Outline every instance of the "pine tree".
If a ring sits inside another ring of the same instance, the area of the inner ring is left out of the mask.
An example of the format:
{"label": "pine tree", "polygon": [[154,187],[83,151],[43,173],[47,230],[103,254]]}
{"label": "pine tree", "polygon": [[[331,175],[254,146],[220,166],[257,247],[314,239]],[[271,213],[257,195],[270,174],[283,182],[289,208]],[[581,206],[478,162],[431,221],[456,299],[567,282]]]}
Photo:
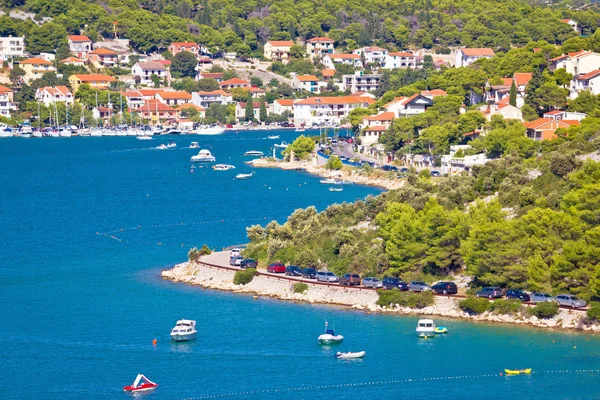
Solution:
{"label": "pine tree", "polygon": [[247,121],[252,121],[254,120],[254,116],[253,101],[251,93],[248,93],[246,101],[245,112]]}
{"label": "pine tree", "polygon": [[517,95],[517,91],[515,83],[515,82],[513,79],[511,86],[509,94],[509,104],[514,107],[516,107]]}
{"label": "pine tree", "polygon": [[264,99],[263,99],[260,104],[259,118],[261,122],[265,122],[267,119],[267,112],[266,105]]}
{"label": "pine tree", "polygon": [[528,260],[528,264],[527,271],[528,276],[527,285],[530,290],[539,292],[544,291],[550,290],[550,284],[549,267],[544,261],[540,255],[535,255]]}

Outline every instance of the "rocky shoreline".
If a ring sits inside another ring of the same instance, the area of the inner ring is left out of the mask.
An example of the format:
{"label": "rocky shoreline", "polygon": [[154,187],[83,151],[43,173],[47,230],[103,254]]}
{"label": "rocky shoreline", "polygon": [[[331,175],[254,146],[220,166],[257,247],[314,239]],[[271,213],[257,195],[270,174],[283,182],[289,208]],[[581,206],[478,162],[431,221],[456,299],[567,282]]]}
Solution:
{"label": "rocky shoreline", "polygon": [[184,262],[160,273],[162,278],[174,282],[200,286],[205,288],[270,297],[283,300],[344,306],[356,310],[374,313],[383,313],[403,315],[417,315],[436,316],[474,321],[514,324],[549,329],[574,330],[596,333],[600,333],[600,324],[587,325],[583,323],[584,312],[560,309],[558,315],[550,319],[539,319],[535,316],[527,317],[523,316],[499,315],[488,312],[478,315],[471,315],[461,310],[458,306],[460,298],[435,296],[435,305],[421,309],[396,306],[392,307],[381,307],[376,304],[378,297],[376,291],[351,288],[308,284],[308,289],[303,293],[294,293],[293,288],[295,283],[285,279],[263,275],[257,276],[247,285],[233,285],[233,278],[236,271],[208,266],[204,264]]}

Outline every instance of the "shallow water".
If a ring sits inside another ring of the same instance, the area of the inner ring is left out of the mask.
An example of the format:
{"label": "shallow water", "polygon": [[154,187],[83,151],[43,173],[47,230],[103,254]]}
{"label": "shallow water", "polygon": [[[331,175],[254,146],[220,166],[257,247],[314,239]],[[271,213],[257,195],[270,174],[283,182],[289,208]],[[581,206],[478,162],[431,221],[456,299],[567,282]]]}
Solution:
{"label": "shallow water", "polygon": [[[216,248],[245,242],[245,226],[275,219],[281,221],[296,208],[315,205],[320,211],[333,202],[350,201],[380,192],[375,188],[347,185],[342,192],[331,192],[314,177],[301,172],[260,169],[247,181],[234,181],[235,174],[252,171],[243,164],[245,150],[270,151],[273,141],[265,138],[274,132],[250,131],[211,137],[179,137],[140,141],[126,137],[99,138],[9,139],[0,140],[0,244],[0,391],[2,398],[79,399],[103,399],[128,398],[121,390],[141,372],[161,385],[148,399],[174,399],[231,394],[230,398],[266,399],[361,398],[365,396],[430,398],[497,399],[522,396],[531,399],[588,399],[596,396],[600,373],[574,371],[600,368],[597,337],[503,326],[444,321],[451,333],[428,341],[419,340],[414,333],[417,318],[371,315],[332,307],[297,304],[189,287],[159,280],[160,269],[185,259],[188,248],[206,243]],[[235,164],[236,170],[219,172],[206,168],[190,169],[189,157],[198,151],[187,148],[192,140],[210,147],[218,162]],[[168,333],[178,318],[196,318],[200,330],[194,343],[171,344]],[[346,339],[339,346],[321,347],[315,342],[328,319]],[[364,361],[339,361],[332,356],[337,351],[367,351]],[[536,375],[508,377],[498,375],[504,368],[532,367]],[[153,148],[173,138],[178,148],[161,151]],[[297,133],[280,131],[281,139],[291,142]]]}

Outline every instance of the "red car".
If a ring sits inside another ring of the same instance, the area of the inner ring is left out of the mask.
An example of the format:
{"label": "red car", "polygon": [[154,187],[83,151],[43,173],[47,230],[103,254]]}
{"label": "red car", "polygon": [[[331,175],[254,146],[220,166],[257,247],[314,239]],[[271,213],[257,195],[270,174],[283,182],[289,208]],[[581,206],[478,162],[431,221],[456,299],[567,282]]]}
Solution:
{"label": "red car", "polygon": [[273,263],[268,266],[267,268],[267,272],[272,273],[285,273],[286,269],[285,265],[282,263],[276,262],[278,263]]}

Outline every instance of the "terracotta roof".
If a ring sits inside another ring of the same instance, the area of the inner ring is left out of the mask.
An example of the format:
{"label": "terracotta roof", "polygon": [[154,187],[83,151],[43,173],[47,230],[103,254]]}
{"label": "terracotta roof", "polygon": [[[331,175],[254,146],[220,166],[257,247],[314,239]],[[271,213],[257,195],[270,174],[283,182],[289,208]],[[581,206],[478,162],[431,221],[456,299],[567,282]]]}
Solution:
{"label": "terracotta roof", "polygon": [[82,82],[91,82],[95,81],[110,82],[116,81],[116,79],[110,76],[101,74],[74,74],[76,75],[72,75]]}
{"label": "terracotta roof", "polygon": [[204,78],[213,79],[222,79],[224,75],[224,73],[220,72],[216,73],[202,73],[198,74],[200,75]]}
{"label": "terracotta roof", "polygon": [[154,96],[158,93],[162,92],[164,90],[162,89],[141,89],[137,91],[144,96]]}
{"label": "terracotta roof", "polygon": [[370,52],[375,51],[388,51],[385,49],[380,47],[374,46],[370,46],[372,47],[365,47],[364,51]]}
{"label": "terracotta roof", "polygon": [[566,112],[562,110],[554,110],[544,113],[544,115],[556,115]]}
{"label": "terracotta roof", "polygon": [[282,106],[285,106],[290,107],[288,106],[293,106],[294,102],[294,100],[292,99],[279,99],[274,101],[278,103]]}
{"label": "terracotta roof", "polygon": [[60,95],[65,96],[69,94],[72,94],[70,90],[65,86],[58,86],[54,87],[48,86],[47,87],[43,87],[38,90],[43,91],[45,91],[49,93],[49,94],[53,96]]}
{"label": "terracotta roof", "polygon": [[69,57],[65,59],[60,61],[62,63],[84,63],[84,61],[78,58],[74,57]]}
{"label": "terracotta roof", "polygon": [[387,131],[388,127],[381,125],[377,125],[373,126],[369,126],[364,128],[363,131],[369,131],[378,132],[382,132]]}
{"label": "terracotta roof", "polygon": [[593,71],[592,71],[584,75],[580,76],[575,79],[579,80],[587,80],[595,77],[599,75],[600,75],[600,70],[598,69]]}
{"label": "terracotta roof", "polygon": [[403,97],[395,97],[394,100],[384,105],[383,108],[386,108],[391,105],[395,103],[400,103],[401,105],[405,105],[409,103],[420,95],[420,94],[417,93],[409,97],[401,96]]}
{"label": "terracotta roof", "polygon": [[315,37],[317,38],[313,38],[306,41],[309,43],[313,43],[326,42],[334,42],[334,40],[326,37]]}
{"label": "terracotta roof", "polygon": [[245,85],[250,86],[250,82],[239,78],[231,78],[231,79],[224,81],[220,83],[221,86],[232,85]]}
{"label": "terracotta roof", "polygon": [[529,81],[530,81],[532,77],[532,73],[514,73],[514,80],[516,85],[518,86],[523,85],[527,85]]}
{"label": "terracotta roof", "polygon": [[335,105],[352,104],[369,103],[370,98],[365,97],[351,96],[341,96],[337,97],[315,97],[299,100],[294,103],[294,105],[317,105],[321,104],[326,105]]}
{"label": "terracotta roof", "polygon": [[125,97],[129,98],[138,97],[143,97],[142,93],[139,91],[125,91],[120,93]]}
{"label": "terracotta roof", "polygon": [[171,62],[173,61],[169,60],[163,59],[165,60],[159,60],[155,61],[165,66],[169,66],[173,63]]}
{"label": "terracotta roof", "polygon": [[294,42],[292,41],[268,41],[269,44],[276,47],[290,47],[294,45]]}
{"label": "terracotta roof", "polygon": [[193,108],[199,111],[203,111],[206,110],[202,107],[198,106],[194,104],[189,103],[187,104],[183,104],[175,108],[180,111],[184,109],[191,108]]}
{"label": "terracotta roof", "polygon": [[584,50],[580,50],[580,51],[569,53],[568,54],[569,57],[572,58],[577,58],[591,54],[591,52]]}
{"label": "terracotta roof", "polygon": [[0,86],[0,93],[3,93],[14,92],[13,90],[5,86],[1,85]]}
{"label": "terracotta roof", "polygon": [[421,95],[426,96],[430,96],[434,97],[439,96],[443,96],[447,95],[447,92],[443,90],[439,89],[433,89],[435,90],[425,91],[421,91]]}
{"label": "terracotta roof", "polygon": [[359,96],[359,101],[360,99],[363,103],[367,103],[369,105],[375,104],[376,100],[369,96]]}
{"label": "terracotta roof", "polygon": [[48,65],[52,65],[52,62],[39,58],[32,58],[21,61],[20,60],[20,64],[37,64]]}
{"label": "terracotta roof", "polygon": [[155,95],[159,96],[164,99],[185,100],[191,100],[192,96],[188,92],[180,91],[163,91],[158,93]]}
{"label": "terracotta roof", "polygon": [[312,75],[300,75],[296,76],[296,79],[301,82],[314,82],[312,81],[318,82],[319,80],[316,76]]}
{"label": "terracotta roof", "polygon": [[360,55],[356,54],[329,54],[328,56],[332,59],[360,59]]}
{"label": "terracotta roof", "polygon": [[[252,105],[253,108],[260,108],[260,102],[253,102]],[[247,104],[246,102],[239,102],[239,104],[241,108],[245,108]]]}
{"label": "terracotta roof", "polygon": [[394,119],[395,114],[392,112],[383,112],[381,113],[376,115],[366,116],[362,119],[369,121],[390,121]]}
{"label": "terracotta roof", "polygon": [[503,82],[502,86],[508,86],[508,87],[512,86],[513,78],[503,78],[505,77],[501,78]]}
{"label": "terracotta roof", "polygon": [[183,47],[198,47],[198,45],[196,43],[192,42],[174,42],[170,44],[173,45],[176,47],[182,48]]}
{"label": "terracotta roof", "polygon": [[215,90],[213,91],[201,91],[195,92],[199,95],[212,95],[216,96],[220,95],[225,96],[231,96],[229,93],[223,90]]}
{"label": "terracotta roof", "polygon": [[563,54],[563,55],[550,59],[549,61],[556,61],[567,58],[568,56]]}
{"label": "terracotta roof", "polygon": [[137,110],[144,112],[144,111],[147,112],[154,113],[158,110],[160,112],[169,112],[169,111],[173,112],[177,111],[175,109],[163,103],[158,100],[153,99],[151,100],[146,100],[144,101],[144,105],[137,108]]}
{"label": "terracotta roof", "polygon": [[165,65],[162,64],[156,61],[152,61],[148,62],[138,62],[137,65],[144,70],[166,70]]}
{"label": "terracotta roof", "polygon": [[251,93],[266,93],[266,90],[261,88],[252,86],[247,90]]}
{"label": "terracotta roof", "polygon": [[117,55],[119,54],[109,49],[103,48],[98,48],[89,52],[88,54],[105,55]]}
{"label": "terracotta roof", "polygon": [[[524,122],[523,125],[528,129],[538,129],[543,127],[548,124],[555,123],[561,127],[568,127],[572,125],[580,125],[579,121],[575,120],[558,120],[547,118],[537,118],[539,119],[529,122]],[[547,128],[550,129],[552,128]]]}
{"label": "terracotta roof", "polygon": [[414,57],[414,54],[407,52],[389,52],[388,55],[394,57]]}
{"label": "terracotta roof", "polygon": [[572,20],[570,19],[561,19],[559,21],[564,23],[568,23]]}
{"label": "terracotta roof", "polygon": [[69,35],[68,38],[70,40],[73,42],[91,42],[91,41],[87,36],[83,35]]}
{"label": "terracotta roof", "polygon": [[326,77],[333,77],[335,74],[335,70],[333,69],[323,69],[322,72],[323,76]]}
{"label": "terracotta roof", "polygon": [[464,55],[475,57],[476,56],[494,56],[495,54],[493,50],[489,48],[463,48],[461,50]]}

